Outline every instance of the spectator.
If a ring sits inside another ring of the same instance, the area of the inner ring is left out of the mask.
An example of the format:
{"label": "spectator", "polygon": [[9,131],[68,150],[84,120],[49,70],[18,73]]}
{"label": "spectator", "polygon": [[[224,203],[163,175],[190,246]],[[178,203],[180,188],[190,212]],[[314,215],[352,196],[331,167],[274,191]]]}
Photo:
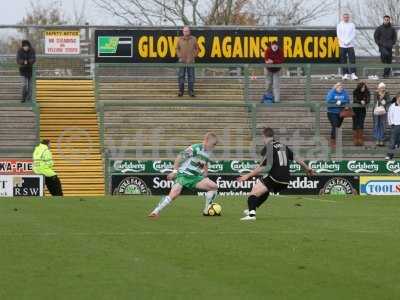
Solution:
{"label": "spectator", "polygon": [[[186,26],[183,29],[183,35],[179,38],[177,46],[177,54],[180,63],[189,64],[195,63],[195,59],[197,56],[199,51],[199,47],[196,38],[191,35],[190,27]],[[195,75],[195,71],[194,67],[189,66],[179,67],[178,75],[179,85],[179,91],[178,96],[182,97],[184,93],[185,83],[185,77],[187,74],[188,84],[188,89],[190,97],[195,97],[194,89]]]}
{"label": "spectator", "polygon": [[387,112],[386,108],[389,103],[390,99],[390,95],[386,90],[386,85],[382,82],[378,84],[378,89],[375,93],[374,101],[373,122],[374,125],[373,130],[374,137],[376,141],[376,145],[381,147],[384,146],[385,130],[386,116],[386,112]]}
{"label": "spectator", "polygon": [[[375,42],[378,46],[381,57],[381,62],[385,64],[392,64],[392,57],[393,47],[396,43],[397,39],[397,34],[395,28],[393,28],[391,24],[391,19],[389,15],[385,15],[383,20],[383,24],[378,27],[375,31],[374,36]],[[385,78],[389,77],[391,72],[391,68],[385,68],[383,76]]]}
{"label": "spectator", "polygon": [[340,115],[341,111],[343,110],[345,105],[349,103],[349,98],[348,94],[344,89],[341,83],[339,81],[328,93],[326,97],[326,102],[328,106],[327,111],[327,115],[332,127],[330,137],[330,144],[332,148],[336,148],[336,130],[342,126],[343,119]]}
{"label": "spectator", "polygon": [[[280,102],[280,73],[281,67],[266,67],[266,94],[270,94],[273,93],[274,98],[274,102]],[[269,47],[265,51],[264,55],[265,59],[265,63],[269,65],[274,64],[282,64],[284,61],[284,55],[282,50],[276,41],[273,41]]]}
{"label": "spectator", "polygon": [[60,180],[53,169],[54,162],[53,164],[52,154],[50,150],[50,140],[45,140],[40,141],[42,142],[39,145],[35,147],[33,155],[33,172],[36,174],[45,176],[45,183],[49,192],[53,196],[63,196],[63,194]]}
{"label": "spectator", "polygon": [[35,51],[28,40],[23,40],[20,48],[17,53],[17,63],[20,67],[19,68],[20,74],[23,78],[23,85],[22,102],[31,101],[32,99],[32,80],[33,66],[36,61]]}
{"label": "spectator", "polygon": [[396,98],[396,102],[392,104],[391,104],[388,110],[388,123],[391,129],[391,133],[390,142],[388,153],[386,159],[393,159],[395,149],[399,147],[400,141],[400,93],[397,93]]}
{"label": "spectator", "polygon": [[[349,64],[355,64],[356,62],[354,47],[354,42],[356,34],[356,31],[354,23],[350,22],[350,16],[348,13],[344,13],[342,19],[342,20],[337,26],[337,36],[339,41],[340,53],[340,64],[347,64],[349,59]],[[356,81],[358,78],[356,75],[356,68],[353,67],[349,68],[344,66],[342,70],[343,76],[343,80],[351,79]]]}
{"label": "spectator", "polygon": [[353,117],[353,142],[355,146],[364,146],[364,135],[363,133],[366,114],[366,107],[370,102],[370,92],[365,82],[360,82],[357,86],[353,93],[353,103],[361,105],[358,107],[353,107],[354,116]]}

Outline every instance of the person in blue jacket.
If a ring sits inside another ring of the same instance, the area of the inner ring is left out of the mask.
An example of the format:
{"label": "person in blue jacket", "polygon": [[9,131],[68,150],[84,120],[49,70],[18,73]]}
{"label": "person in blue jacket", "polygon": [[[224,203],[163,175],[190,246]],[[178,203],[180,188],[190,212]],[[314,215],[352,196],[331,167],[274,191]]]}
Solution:
{"label": "person in blue jacket", "polygon": [[327,111],[327,115],[332,127],[331,131],[330,140],[330,144],[332,148],[336,147],[336,130],[342,126],[343,118],[339,115],[344,108],[346,104],[350,102],[348,93],[344,89],[341,83],[339,81],[328,93],[326,97],[326,102],[328,106]]}

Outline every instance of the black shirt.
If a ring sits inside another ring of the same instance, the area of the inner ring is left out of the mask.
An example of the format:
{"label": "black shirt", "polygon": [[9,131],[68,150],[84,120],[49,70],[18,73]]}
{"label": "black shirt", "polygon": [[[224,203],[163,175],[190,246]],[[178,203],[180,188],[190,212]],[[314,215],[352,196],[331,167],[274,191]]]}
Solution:
{"label": "black shirt", "polygon": [[[288,183],[290,179],[290,162],[294,160],[294,155],[291,149],[285,145],[277,141],[272,141],[265,145],[261,152],[263,159],[261,163],[262,166],[267,166],[267,173],[263,176],[265,177],[269,176],[276,181],[284,183]],[[272,150],[272,155],[270,154]]]}

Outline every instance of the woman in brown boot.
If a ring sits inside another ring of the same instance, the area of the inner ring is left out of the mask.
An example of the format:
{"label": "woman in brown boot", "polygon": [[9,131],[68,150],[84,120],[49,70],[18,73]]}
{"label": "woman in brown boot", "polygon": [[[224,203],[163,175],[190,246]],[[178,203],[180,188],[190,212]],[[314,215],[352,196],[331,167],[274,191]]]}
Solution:
{"label": "woman in brown boot", "polygon": [[366,114],[366,108],[370,101],[371,94],[365,82],[360,82],[357,86],[353,93],[353,103],[361,105],[358,107],[353,107],[354,114],[353,118],[353,142],[355,146],[364,146],[364,137],[363,133]]}
{"label": "woman in brown boot", "polygon": [[374,125],[373,132],[376,143],[377,146],[382,147],[384,146],[385,132],[386,123],[387,115],[387,107],[390,103],[390,96],[386,89],[386,85],[382,82],[378,84],[378,89],[375,93],[374,98],[374,106],[373,117]]}

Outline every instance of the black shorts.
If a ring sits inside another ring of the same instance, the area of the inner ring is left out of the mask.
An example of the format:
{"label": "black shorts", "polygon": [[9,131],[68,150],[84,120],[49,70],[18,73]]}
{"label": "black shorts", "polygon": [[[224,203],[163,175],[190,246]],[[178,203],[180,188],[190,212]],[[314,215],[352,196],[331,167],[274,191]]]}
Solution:
{"label": "black shorts", "polygon": [[269,192],[276,193],[278,193],[286,189],[288,185],[287,183],[283,183],[275,180],[271,177],[270,176],[266,176],[261,179],[262,183],[268,188]]}

